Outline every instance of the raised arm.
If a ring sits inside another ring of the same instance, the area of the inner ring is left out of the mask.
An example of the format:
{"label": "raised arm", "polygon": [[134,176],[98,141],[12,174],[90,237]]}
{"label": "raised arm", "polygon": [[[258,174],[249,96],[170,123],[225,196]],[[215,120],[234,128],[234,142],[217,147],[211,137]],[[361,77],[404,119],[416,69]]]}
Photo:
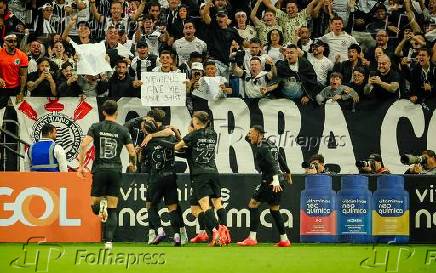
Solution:
{"label": "raised arm", "polygon": [[142,0],[141,3],[135,13],[136,14],[133,14],[130,18],[130,19],[135,21],[140,17],[144,10],[146,5],[146,0]]}
{"label": "raised arm", "polygon": [[256,4],[255,5],[250,14],[250,20],[254,23],[252,24],[257,25],[261,22],[260,21],[257,17],[256,15],[261,3],[262,3],[262,0],[257,0]]}
{"label": "raised arm", "polygon": [[208,25],[212,22],[212,18],[210,16],[210,9],[213,5],[214,4],[210,1],[205,4],[205,5],[202,17],[203,22]]}
{"label": "raised arm", "polygon": [[94,17],[96,21],[101,22],[104,18],[104,16],[99,13],[97,9],[95,1],[97,0],[89,0],[90,4],[90,9],[91,13]]}
{"label": "raised arm", "polygon": [[65,28],[64,32],[62,34],[62,39],[68,43],[72,40],[71,39],[69,36],[70,32],[74,26],[77,22],[78,17],[76,15],[72,17],[70,21]]}
{"label": "raised arm", "polygon": [[306,12],[308,16],[312,16],[312,12],[313,12],[315,6],[317,6],[320,1],[318,0],[313,0],[307,5]]}
{"label": "raised arm", "polygon": [[267,8],[271,10],[272,10],[277,13],[277,11],[279,11],[279,9],[278,9],[272,4],[271,0],[262,0],[262,1]]}

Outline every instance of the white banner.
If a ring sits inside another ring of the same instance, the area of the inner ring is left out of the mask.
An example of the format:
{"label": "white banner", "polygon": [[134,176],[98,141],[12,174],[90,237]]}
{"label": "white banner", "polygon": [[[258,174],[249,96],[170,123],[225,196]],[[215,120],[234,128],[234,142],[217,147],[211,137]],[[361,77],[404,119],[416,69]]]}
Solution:
{"label": "white banner", "polygon": [[220,95],[222,93],[220,85],[221,83],[221,77],[203,77],[199,79],[199,83],[200,87],[192,92],[193,95],[197,96],[206,100],[216,100]]}
{"label": "white banner", "polygon": [[90,75],[95,76],[103,72],[112,71],[112,69],[109,63],[106,59],[106,49],[104,43],[92,43],[90,44],[80,44],[82,45],[73,44],[74,47],[79,57],[79,60],[77,64],[77,75]]}
{"label": "white banner", "polygon": [[141,75],[141,80],[143,83],[141,87],[141,101],[144,106],[185,106],[186,100],[186,74],[182,73],[147,72],[143,72]]}
{"label": "white banner", "polygon": [[[65,150],[69,167],[74,169],[78,167],[78,162],[77,158],[82,138],[86,135],[91,124],[99,121],[98,108],[97,103],[95,98],[88,98],[82,102],[79,98],[64,98],[52,100],[47,98],[35,97],[31,97],[16,105],[14,105],[20,126],[19,138],[29,143],[35,143],[41,136],[41,130],[43,125],[47,123],[53,124],[57,129],[57,136],[56,143],[62,146]],[[85,159],[86,167],[91,168],[94,155],[94,148],[92,147],[87,154]],[[24,154],[26,148],[22,147],[21,153]],[[23,170],[23,159],[19,170]]]}

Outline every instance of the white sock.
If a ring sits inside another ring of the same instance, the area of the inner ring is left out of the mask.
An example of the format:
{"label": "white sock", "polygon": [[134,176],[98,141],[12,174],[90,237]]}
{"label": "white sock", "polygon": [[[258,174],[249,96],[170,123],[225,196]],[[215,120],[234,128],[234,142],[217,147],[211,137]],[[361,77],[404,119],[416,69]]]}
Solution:
{"label": "white sock", "polygon": [[185,227],[181,227],[180,229],[180,233],[183,234],[187,234],[186,229]]}
{"label": "white sock", "polygon": [[159,227],[158,230],[158,235],[163,235],[164,233],[163,227]]}
{"label": "white sock", "polygon": [[282,234],[284,235],[280,235],[280,241],[288,241],[288,238],[286,234]]}
{"label": "white sock", "polygon": [[250,231],[249,238],[253,240],[256,240],[256,236],[257,232],[254,231]]}
{"label": "white sock", "polygon": [[149,229],[149,236],[154,236],[155,234],[155,230],[151,229]]}

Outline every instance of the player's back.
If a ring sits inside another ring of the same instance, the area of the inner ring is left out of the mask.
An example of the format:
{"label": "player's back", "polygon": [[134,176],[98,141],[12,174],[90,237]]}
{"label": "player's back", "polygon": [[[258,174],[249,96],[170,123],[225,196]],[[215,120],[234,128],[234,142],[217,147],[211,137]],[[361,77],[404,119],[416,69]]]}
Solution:
{"label": "player's back", "polygon": [[215,159],[215,149],[217,142],[217,136],[214,130],[210,128],[202,128],[194,131],[183,138],[184,142],[191,150],[191,156],[192,160],[191,163],[192,167],[191,174],[208,173],[218,173],[216,166]]}
{"label": "player's back", "polygon": [[167,137],[157,138],[153,138],[146,146],[143,151],[145,154],[146,159],[150,168],[149,171],[150,175],[157,175],[164,176],[172,174],[175,174],[175,158],[174,147],[176,143],[176,139],[175,136],[169,136]]}
{"label": "player's back", "polygon": [[122,169],[122,165],[120,156],[123,146],[131,143],[130,135],[127,129],[121,125],[115,122],[106,120],[101,122],[93,124],[90,129],[90,133],[94,140],[95,152],[95,160],[93,166],[93,171],[100,169]]}
{"label": "player's back", "polygon": [[277,174],[279,170],[278,155],[278,147],[273,143],[267,139],[263,139],[259,145],[254,145],[255,153],[255,158],[256,164],[260,173],[262,174],[262,178],[267,180],[271,179],[273,175]]}

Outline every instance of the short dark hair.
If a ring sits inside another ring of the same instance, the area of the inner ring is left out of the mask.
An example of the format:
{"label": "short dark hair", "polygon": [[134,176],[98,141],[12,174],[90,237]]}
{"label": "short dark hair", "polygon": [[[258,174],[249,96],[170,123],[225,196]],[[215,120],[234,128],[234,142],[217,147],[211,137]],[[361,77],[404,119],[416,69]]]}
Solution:
{"label": "short dark hair", "polygon": [[73,69],[73,65],[68,61],[66,62],[61,65],[61,69],[63,70],[69,67],[70,65]]}
{"label": "short dark hair", "polygon": [[333,72],[332,74],[331,72],[330,79],[332,78],[336,78],[335,77],[342,79],[340,80],[343,80],[343,77],[341,73],[339,72]]}
{"label": "short dark hair", "polygon": [[423,154],[431,157],[436,158],[436,154],[435,151],[431,150],[425,150],[421,153]]}
{"label": "short dark hair", "polygon": [[124,63],[126,66],[127,68],[129,64],[128,63],[125,59],[118,59],[116,63],[117,65],[121,63]]}
{"label": "short dark hair", "polygon": [[357,44],[352,44],[348,47],[348,51],[349,50],[355,49],[360,55],[361,51],[361,47]]}
{"label": "short dark hair", "polygon": [[250,43],[262,44],[261,40],[259,38],[255,37],[254,37],[250,39],[249,43],[252,44]]}
{"label": "short dark hair", "polygon": [[166,115],[165,111],[155,108],[157,109],[153,109],[149,111],[148,110],[147,117],[150,117],[154,119],[154,121],[159,122],[163,122]]}
{"label": "short dark hair", "polygon": [[333,16],[335,17],[331,18],[330,23],[331,23],[336,20],[339,20],[343,23],[344,22],[342,18],[338,16]]}
{"label": "short dark hair", "polygon": [[259,61],[261,64],[261,60],[258,56],[254,56],[250,59],[250,63],[252,61]]}
{"label": "short dark hair", "polygon": [[291,43],[287,45],[286,48],[291,49],[298,49],[298,48],[295,44]]}
{"label": "short dark hair", "polygon": [[309,162],[317,161],[321,163],[324,163],[324,156],[320,154],[316,154],[312,156],[311,156],[309,160]]}
{"label": "short dark hair", "polygon": [[192,117],[196,117],[199,121],[201,124],[202,122],[202,124],[207,126],[210,121],[209,118],[209,114],[207,112],[203,111],[198,111],[194,112]]}
{"label": "short dark hair", "polygon": [[117,102],[114,100],[106,100],[103,104],[101,110],[102,108],[102,112],[104,112],[108,115],[110,116],[114,115],[117,111],[118,107]]}
{"label": "short dark hair", "polygon": [[162,50],[159,55],[160,56],[164,55],[165,54],[172,55],[172,52],[168,50]]}
{"label": "short dark hair", "polygon": [[[47,123],[42,126],[41,131],[42,136],[48,136],[49,133],[53,132],[53,130],[56,130],[56,127],[50,123]],[[1,0],[0,1],[1,3]]]}
{"label": "short dark hair", "polygon": [[431,49],[430,49],[426,47],[421,47],[423,48],[418,48],[418,54],[420,51],[424,51],[428,54],[427,55],[431,57],[432,54]]}
{"label": "short dark hair", "polygon": [[150,120],[144,123],[144,128],[148,134],[152,134],[158,131],[158,127],[156,123],[154,121]]}
{"label": "short dark hair", "polygon": [[215,62],[210,60],[209,60],[204,63],[204,67],[211,65],[216,66]]}

